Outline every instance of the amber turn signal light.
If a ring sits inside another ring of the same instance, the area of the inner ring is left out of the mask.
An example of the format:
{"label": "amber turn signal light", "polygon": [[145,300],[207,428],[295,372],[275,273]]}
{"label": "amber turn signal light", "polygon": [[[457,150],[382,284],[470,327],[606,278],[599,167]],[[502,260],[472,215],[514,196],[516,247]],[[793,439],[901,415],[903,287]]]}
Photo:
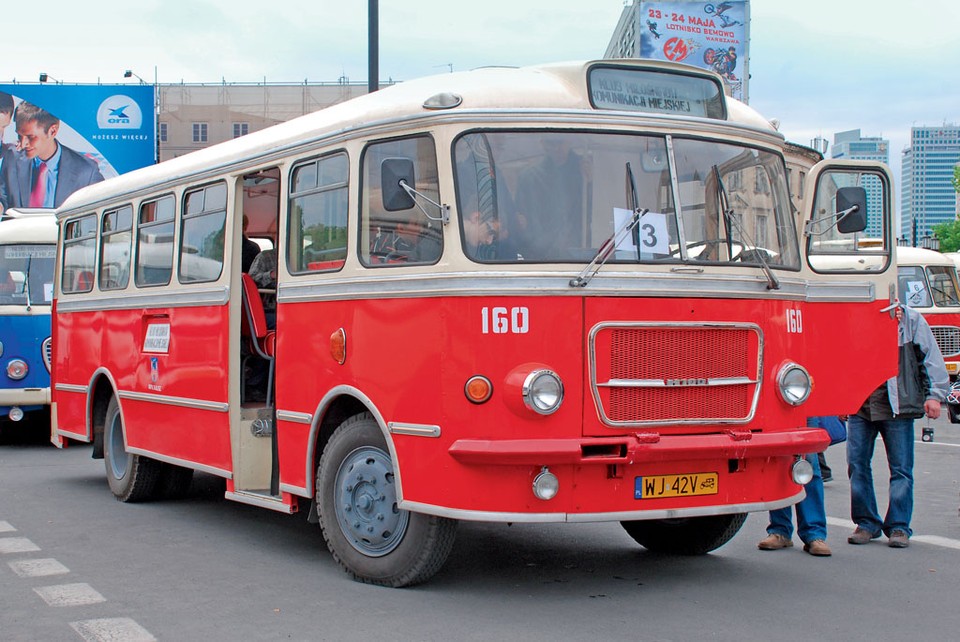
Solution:
{"label": "amber turn signal light", "polygon": [[344,364],[346,356],[346,338],[343,328],[340,328],[330,336],[330,353],[333,359],[339,364]]}
{"label": "amber turn signal light", "polygon": [[464,390],[467,399],[473,403],[478,404],[486,402],[492,396],[492,385],[489,379],[480,375],[475,375],[466,382]]}

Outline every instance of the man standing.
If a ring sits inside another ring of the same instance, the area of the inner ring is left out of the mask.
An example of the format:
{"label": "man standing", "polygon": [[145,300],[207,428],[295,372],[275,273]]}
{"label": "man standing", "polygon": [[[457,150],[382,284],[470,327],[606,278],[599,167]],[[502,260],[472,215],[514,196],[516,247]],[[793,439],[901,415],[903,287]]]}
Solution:
{"label": "man standing", "polygon": [[[899,357],[898,375],[884,383],[871,394],[857,413],[848,418],[847,458],[851,490],[851,518],[858,526],[848,538],[850,544],[863,545],[880,536],[881,532],[887,535],[889,547],[907,548],[912,531],[910,526],[913,504],[914,420],[925,415],[933,419],[939,418],[941,404],[949,389],[949,382],[943,359],[929,326],[920,313],[909,307],[899,306],[897,310]],[[877,435],[882,436],[890,471],[889,503],[885,518],[881,521],[877,507],[871,465]]]}
{"label": "man standing", "polygon": [[24,101],[18,105],[14,116],[18,138],[18,150],[12,162],[4,161],[2,171],[6,191],[2,207],[45,208],[59,207],[71,193],[82,187],[104,180],[96,162],[59,143],[56,138],[60,125],[60,120],[45,110]]}

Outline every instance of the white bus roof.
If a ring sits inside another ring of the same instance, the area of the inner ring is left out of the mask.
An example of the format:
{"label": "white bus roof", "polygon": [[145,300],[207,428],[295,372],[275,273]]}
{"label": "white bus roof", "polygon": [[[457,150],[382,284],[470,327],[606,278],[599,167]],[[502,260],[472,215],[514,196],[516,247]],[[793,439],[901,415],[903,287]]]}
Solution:
{"label": "white bus roof", "polygon": [[19,243],[56,243],[58,231],[53,210],[35,210],[28,216],[21,216],[0,221],[0,243],[5,245]]}
{"label": "white bus roof", "polygon": [[[62,215],[126,194],[174,183],[188,177],[223,171],[245,162],[309,145],[319,140],[351,136],[359,130],[375,130],[377,126],[400,121],[437,117],[438,111],[424,108],[425,100],[442,94],[455,94],[463,100],[457,107],[439,111],[448,113],[487,112],[522,115],[532,110],[540,114],[553,112],[558,116],[572,112],[600,114],[606,117],[628,117],[633,121],[694,120],[689,117],[633,111],[626,112],[595,109],[591,104],[587,84],[587,69],[595,65],[674,71],[684,75],[719,79],[717,75],[694,67],[658,61],[619,59],[600,61],[559,63],[521,68],[490,67],[464,72],[442,74],[393,85],[376,92],[355,98],[259,131],[86,187],[73,194],[59,210]],[[779,144],[784,139],[769,122],[754,110],[729,96],[725,96],[726,121],[771,137]],[[725,121],[711,120],[714,126]],[[694,119],[704,124],[707,119]]]}
{"label": "white bus roof", "polygon": [[951,257],[939,252],[927,249],[907,246],[897,246],[896,251],[898,265],[945,265],[955,267],[956,263]]}

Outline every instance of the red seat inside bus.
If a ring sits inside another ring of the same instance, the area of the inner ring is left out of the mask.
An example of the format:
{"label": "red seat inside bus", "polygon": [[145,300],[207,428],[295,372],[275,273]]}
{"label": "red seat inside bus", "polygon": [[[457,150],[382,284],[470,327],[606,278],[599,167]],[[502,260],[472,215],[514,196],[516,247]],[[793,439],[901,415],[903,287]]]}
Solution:
{"label": "red seat inside bus", "polygon": [[256,284],[248,273],[242,273],[243,303],[244,312],[241,323],[241,334],[251,338],[252,347],[263,358],[272,359],[275,352],[275,331],[268,328],[263,305]]}

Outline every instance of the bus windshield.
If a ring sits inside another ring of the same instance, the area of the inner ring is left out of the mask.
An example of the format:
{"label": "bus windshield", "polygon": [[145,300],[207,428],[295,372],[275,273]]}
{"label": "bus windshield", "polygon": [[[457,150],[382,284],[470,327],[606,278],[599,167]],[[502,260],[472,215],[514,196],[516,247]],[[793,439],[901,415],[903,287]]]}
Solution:
{"label": "bus windshield", "polygon": [[55,244],[17,244],[0,246],[0,305],[15,305],[42,304],[49,305],[53,298],[53,277],[56,248]]}
{"label": "bus windshield", "polygon": [[465,251],[471,259],[481,262],[589,262],[634,210],[646,211],[632,237],[621,240],[609,262],[631,263],[652,261],[760,265],[796,269],[800,264],[783,160],[776,154],[743,145],[657,135],[635,135],[583,132],[509,132],[474,132],[461,136],[455,144],[457,195]]}

